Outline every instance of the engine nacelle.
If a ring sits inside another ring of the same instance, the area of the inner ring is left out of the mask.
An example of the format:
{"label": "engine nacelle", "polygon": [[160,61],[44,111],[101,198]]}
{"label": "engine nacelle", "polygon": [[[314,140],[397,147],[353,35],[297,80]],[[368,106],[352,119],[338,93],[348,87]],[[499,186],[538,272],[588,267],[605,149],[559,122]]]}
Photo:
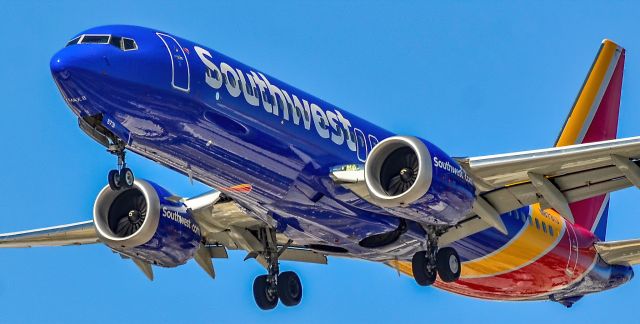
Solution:
{"label": "engine nacelle", "polygon": [[193,257],[201,242],[201,235],[199,226],[193,219],[189,211],[183,203],[171,201],[167,199],[173,195],[155,183],[136,179],[132,188],[114,191],[107,185],[99,194],[94,205],[94,222],[99,239],[111,248],[127,256],[137,258],[153,264],[165,267],[173,267],[183,264],[188,260]]}
{"label": "engine nacelle", "polygon": [[372,202],[397,216],[414,220],[418,222],[433,224],[455,224],[471,211],[475,196],[475,188],[472,181],[461,167],[450,157],[437,147],[429,142],[415,137],[395,136],[386,139],[377,144],[370,153],[365,164],[365,180]]}

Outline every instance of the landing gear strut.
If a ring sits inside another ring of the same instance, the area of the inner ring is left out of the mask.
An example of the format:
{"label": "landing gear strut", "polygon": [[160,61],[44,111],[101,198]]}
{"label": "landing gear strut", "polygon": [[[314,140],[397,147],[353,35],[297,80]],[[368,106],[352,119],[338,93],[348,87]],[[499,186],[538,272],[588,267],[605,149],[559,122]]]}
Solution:
{"label": "landing gear strut", "polygon": [[280,273],[278,257],[288,248],[292,241],[290,241],[278,250],[275,231],[271,229],[261,229],[258,236],[264,247],[264,251],[260,253],[267,263],[268,274],[259,276],[255,278],[253,286],[254,299],[259,307],[264,310],[269,310],[275,308],[279,300],[286,306],[294,306],[299,304],[302,298],[302,285],[299,278],[295,272],[289,271]]}
{"label": "landing gear strut", "polygon": [[432,228],[427,228],[427,246],[426,250],[415,253],[412,259],[412,270],[414,278],[419,285],[424,286],[432,285],[436,279],[437,274],[443,282],[454,282],[459,279],[461,271],[461,265],[458,253],[452,247],[438,248],[438,233]]}
{"label": "landing gear strut", "polygon": [[132,170],[126,167],[125,154],[125,146],[123,142],[119,141],[114,141],[114,144],[109,145],[108,150],[111,154],[116,155],[118,160],[118,170],[111,170],[108,174],[108,181],[109,185],[112,190],[117,190],[124,189],[132,187],[135,180]]}

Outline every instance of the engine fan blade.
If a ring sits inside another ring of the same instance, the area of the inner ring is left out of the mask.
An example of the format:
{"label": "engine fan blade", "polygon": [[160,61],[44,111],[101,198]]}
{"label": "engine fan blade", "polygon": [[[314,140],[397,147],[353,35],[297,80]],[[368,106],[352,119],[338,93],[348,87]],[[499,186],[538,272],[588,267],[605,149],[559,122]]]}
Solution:
{"label": "engine fan blade", "polygon": [[123,237],[129,236],[137,232],[144,222],[147,211],[147,205],[144,196],[133,190],[129,190],[117,197],[109,213],[109,217],[115,224],[111,226],[112,229],[118,236]]}
{"label": "engine fan blade", "polygon": [[394,195],[398,195],[403,193],[410,189],[415,182],[419,171],[419,161],[417,156],[412,149],[406,147],[404,148],[400,148],[389,155],[383,166],[383,174],[381,175],[383,187],[387,194]]}

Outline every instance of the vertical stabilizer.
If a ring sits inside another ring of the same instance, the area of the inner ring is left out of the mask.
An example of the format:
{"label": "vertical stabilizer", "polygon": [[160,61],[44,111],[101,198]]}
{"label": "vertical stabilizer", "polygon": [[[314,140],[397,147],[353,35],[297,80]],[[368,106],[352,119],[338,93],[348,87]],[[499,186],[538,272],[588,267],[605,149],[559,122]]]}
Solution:
{"label": "vertical stabilizer", "polygon": [[[625,50],[610,40],[604,40],[578,95],[556,142],[555,147],[614,139],[617,137],[618,120],[625,56]],[[583,227],[592,231],[601,239],[605,239],[609,200],[608,194],[569,204],[576,223]]]}

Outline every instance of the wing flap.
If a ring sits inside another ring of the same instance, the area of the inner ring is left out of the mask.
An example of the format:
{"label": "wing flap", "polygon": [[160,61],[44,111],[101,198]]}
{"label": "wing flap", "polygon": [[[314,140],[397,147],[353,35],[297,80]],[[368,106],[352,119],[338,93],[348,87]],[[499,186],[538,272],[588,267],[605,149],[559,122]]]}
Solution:
{"label": "wing flap", "polygon": [[[199,225],[213,258],[220,257],[227,257],[226,250],[243,250],[250,254],[263,251],[263,246],[254,234],[256,229],[270,226],[264,222],[252,216],[243,208],[233,201],[217,191],[211,191],[200,196],[184,200],[185,204],[190,208],[195,219]],[[277,245],[281,247],[290,246],[283,250],[280,259],[285,260],[309,263],[328,264],[326,255],[306,248],[299,244],[289,244],[289,238],[279,232],[276,236]],[[264,265],[264,259],[259,256],[255,259]]]}
{"label": "wing flap", "polygon": [[[614,167],[604,169],[608,174],[599,170],[585,171],[567,175],[560,176],[550,179],[556,185],[565,197],[568,202],[571,203],[619,190],[632,186],[631,182],[620,173],[615,171]],[[517,185],[507,186],[482,194],[485,199],[494,206],[498,212],[503,213],[525,206],[538,203],[545,205],[544,197],[540,195],[535,187],[530,183],[515,184]]]}
{"label": "wing flap", "polygon": [[[479,192],[498,212],[503,213],[528,205],[540,203],[544,209],[551,208],[558,210],[557,198],[568,204],[632,186],[632,182],[640,172],[639,162],[640,152],[640,137],[628,138],[538,150],[488,156],[459,159],[460,163],[476,182]],[[550,195],[548,191],[541,190],[540,185],[536,186],[530,181],[533,174],[542,176],[561,193],[562,197],[549,197],[545,198],[545,194]],[[562,215],[570,219],[570,215]]]}
{"label": "wing flap", "polygon": [[501,187],[529,181],[528,173],[532,172],[551,177],[608,167],[615,164],[610,155],[616,155],[634,159],[640,157],[640,136],[613,140],[545,149],[477,157],[458,159],[462,167],[476,179],[481,181],[487,191]]}
{"label": "wing flap", "polygon": [[631,265],[640,264],[640,239],[636,239],[632,240],[617,241],[605,242],[599,242],[595,243],[596,249],[603,260],[609,264],[616,265]]}

